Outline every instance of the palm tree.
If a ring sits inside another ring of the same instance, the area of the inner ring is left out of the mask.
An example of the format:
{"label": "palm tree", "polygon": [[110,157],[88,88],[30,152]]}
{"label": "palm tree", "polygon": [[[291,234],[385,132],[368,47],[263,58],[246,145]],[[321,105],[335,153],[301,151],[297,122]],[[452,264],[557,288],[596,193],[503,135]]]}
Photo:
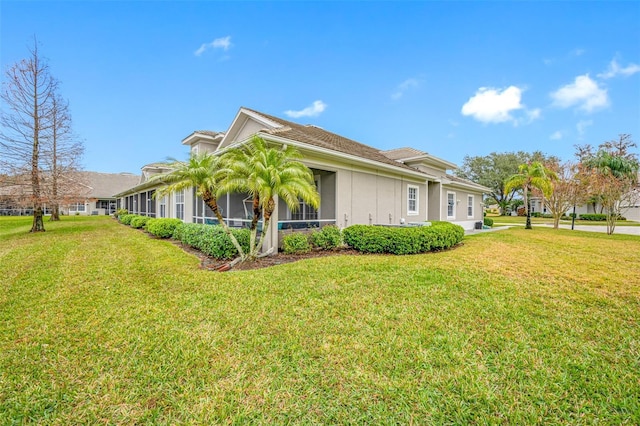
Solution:
{"label": "palm tree", "polygon": [[524,195],[524,200],[526,211],[526,224],[525,229],[532,229],[530,209],[529,194],[534,187],[543,192],[544,197],[549,197],[553,191],[551,181],[556,178],[556,174],[551,170],[546,167],[540,162],[530,162],[532,163],[522,164],[519,167],[519,173],[508,178],[505,183],[505,190],[508,191],[519,187],[523,189]]}
{"label": "palm tree", "polygon": [[[266,141],[255,135],[250,141],[238,148],[232,148],[224,154],[226,161],[226,169],[222,172],[227,176],[221,184],[221,192],[236,192],[247,193],[252,199],[253,216],[250,228],[251,229],[249,261],[257,258],[268,230],[276,204],[275,197],[282,199],[293,212],[298,208],[300,200],[315,208],[319,206],[320,198],[316,188],[311,170],[299,161],[301,155],[295,147],[287,146],[280,148],[267,146]],[[261,235],[257,238],[258,224],[262,216],[263,224]],[[265,254],[270,254],[274,248],[270,248]]]}
{"label": "palm tree", "polygon": [[149,182],[156,181],[165,184],[156,191],[155,196],[159,197],[167,194],[195,188],[197,193],[212,211],[228,236],[242,259],[247,256],[224,220],[217,203],[217,197],[222,194],[220,190],[220,184],[224,177],[222,170],[224,169],[225,157],[215,155],[211,153],[203,153],[201,154],[192,154],[187,162],[173,160],[164,164],[170,169],[168,172],[152,177]]}

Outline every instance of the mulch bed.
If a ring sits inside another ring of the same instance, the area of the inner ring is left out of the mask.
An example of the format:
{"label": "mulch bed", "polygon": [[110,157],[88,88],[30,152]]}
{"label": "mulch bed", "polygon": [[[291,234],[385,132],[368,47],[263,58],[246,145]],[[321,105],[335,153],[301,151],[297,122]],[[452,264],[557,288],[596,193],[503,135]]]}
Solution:
{"label": "mulch bed", "polygon": [[[245,262],[236,264],[231,270],[235,271],[259,269],[299,261],[299,260],[330,256],[342,256],[347,255],[351,256],[355,255],[362,256],[363,254],[355,250],[347,248],[341,248],[334,250],[314,250],[308,253],[296,254],[287,254],[280,252],[279,253],[257,259],[253,262]],[[224,272],[226,268],[223,267],[228,264],[231,260],[220,260],[205,254],[198,250],[174,240],[168,240],[177,246],[183,249],[187,253],[192,254],[200,259],[200,269]]]}

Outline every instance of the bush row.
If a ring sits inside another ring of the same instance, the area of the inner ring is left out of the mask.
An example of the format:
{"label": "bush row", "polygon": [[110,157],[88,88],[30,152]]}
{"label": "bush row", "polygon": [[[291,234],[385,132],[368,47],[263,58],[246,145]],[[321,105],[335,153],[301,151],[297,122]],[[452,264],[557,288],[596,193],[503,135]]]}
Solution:
{"label": "bush row", "polygon": [[[218,259],[231,259],[237,256],[238,252],[228,236],[220,225],[212,225],[188,223],[182,223],[175,227],[173,238],[183,243],[199,250],[206,254],[214,257]],[[245,252],[249,252],[250,231],[247,229],[232,229],[231,231]]]}
{"label": "bush row", "polygon": [[[580,214],[579,217],[580,220],[591,221],[605,221],[606,219],[606,214]],[[622,216],[617,216],[619,217],[615,220],[619,220],[623,221],[627,219],[626,218]]]}
{"label": "bush row", "polygon": [[283,250],[286,254],[305,253],[309,252],[314,247],[323,250],[332,250],[340,247],[343,243],[342,233],[338,227],[334,225],[328,225],[316,231],[309,235],[299,232],[285,235],[283,238]]}
{"label": "bush row", "polygon": [[446,222],[434,222],[431,226],[409,227],[389,227],[370,225],[354,225],[343,229],[344,242],[356,250],[366,253],[387,253],[400,255],[422,253],[432,251],[447,249],[461,242],[464,236],[464,229],[458,225]]}
{"label": "bush row", "polygon": [[167,218],[153,218],[148,220],[145,227],[148,232],[153,235],[159,238],[171,238],[177,226],[183,223],[181,219]]}

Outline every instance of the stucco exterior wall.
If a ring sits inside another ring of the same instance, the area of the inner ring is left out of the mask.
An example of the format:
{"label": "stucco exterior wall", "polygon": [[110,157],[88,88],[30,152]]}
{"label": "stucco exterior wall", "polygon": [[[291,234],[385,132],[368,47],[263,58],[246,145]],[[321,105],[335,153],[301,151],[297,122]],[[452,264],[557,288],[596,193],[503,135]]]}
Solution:
{"label": "stucco exterior wall", "polygon": [[[472,229],[475,222],[483,220],[483,213],[482,194],[455,187],[450,187],[443,185],[442,195],[441,212],[442,220],[450,221],[461,225],[466,229]],[[448,203],[449,199],[448,194],[454,193],[453,199],[454,201],[454,213],[452,217],[448,213]],[[468,216],[468,197],[473,195],[473,215]]]}
{"label": "stucco exterior wall", "polygon": [[261,130],[265,128],[264,125],[253,120],[246,120],[241,127],[237,134],[235,135],[234,140],[241,141],[247,138]]}

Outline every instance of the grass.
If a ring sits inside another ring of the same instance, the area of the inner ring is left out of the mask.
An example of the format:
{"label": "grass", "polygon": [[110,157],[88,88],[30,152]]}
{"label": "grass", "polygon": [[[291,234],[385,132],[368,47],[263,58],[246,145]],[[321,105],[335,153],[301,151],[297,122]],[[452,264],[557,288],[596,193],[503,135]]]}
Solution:
{"label": "grass", "polygon": [[23,218],[0,219],[0,424],[40,423],[45,424],[191,424],[230,423],[486,424],[639,424],[640,418],[640,237],[537,228],[530,232],[519,228],[467,237],[463,246],[447,252],[410,256],[341,256],[313,259],[261,270],[221,273],[198,270],[198,260],[170,243],[154,239],[105,217],[65,217],[61,223],[46,223],[47,233],[27,234],[30,222]]}

